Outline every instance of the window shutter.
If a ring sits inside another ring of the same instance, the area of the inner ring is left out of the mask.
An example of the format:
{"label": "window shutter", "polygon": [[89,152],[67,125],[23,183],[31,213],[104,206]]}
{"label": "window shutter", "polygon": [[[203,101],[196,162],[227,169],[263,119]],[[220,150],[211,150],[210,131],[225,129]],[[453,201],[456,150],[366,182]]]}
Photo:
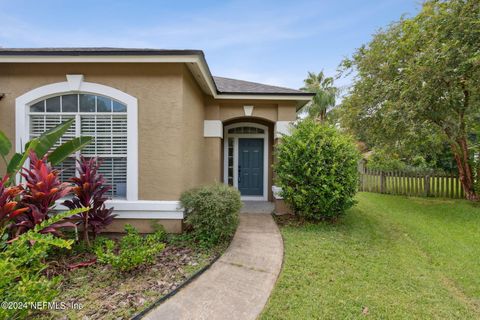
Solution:
{"label": "window shutter", "polygon": [[118,197],[126,197],[127,157],[127,116],[124,114],[117,114],[113,115],[81,115],[81,136],[91,136],[94,138],[91,144],[81,151],[85,157],[97,155],[102,161],[100,171],[108,182],[112,186],[111,195]]}
{"label": "window shutter", "polygon": [[[75,122],[55,146],[79,136],[93,136],[93,141],[82,150],[81,154],[87,158],[97,156],[102,162],[100,171],[104,176],[108,184],[112,185],[110,192],[111,197],[126,198],[127,176],[127,123],[126,106],[109,98],[90,95],[67,95],[68,104],[63,105],[64,96],[53,102],[60,103],[58,107],[61,112],[53,111],[46,107],[46,100],[33,104],[30,109],[30,139],[37,137],[46,131],[67,120],[74,118]],[[61,172],[61,181],[66,181],[75,175],[76,158],[77,154],[67,159],[57,167]],[[79,101],[79,108],[74,104]]]}

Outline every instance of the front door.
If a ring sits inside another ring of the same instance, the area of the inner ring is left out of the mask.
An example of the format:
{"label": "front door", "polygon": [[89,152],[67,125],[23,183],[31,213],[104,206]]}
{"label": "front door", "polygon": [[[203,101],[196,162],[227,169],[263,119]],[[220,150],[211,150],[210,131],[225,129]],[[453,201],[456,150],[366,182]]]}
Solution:
{"label": "front door", "polygon": [[263,150],[264,146],[264,140],[255,138],[239,138],[238,147],[238,188],[242,196],[263,196],[263,176],[264,154]]}

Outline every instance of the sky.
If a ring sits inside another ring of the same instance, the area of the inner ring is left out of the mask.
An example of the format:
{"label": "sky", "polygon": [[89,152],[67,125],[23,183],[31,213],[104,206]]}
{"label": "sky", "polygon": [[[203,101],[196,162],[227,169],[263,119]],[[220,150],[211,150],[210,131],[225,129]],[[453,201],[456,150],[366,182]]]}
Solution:
{"label": "sky", "polygon": [[[377,30],[399,19],[402,15],[413,16],[420,10],[420,0],[382,0],[252,1],[248,0],[232,1],[188,1],[172,0],[168,1],[78,0],[44,0],[40,1],[0,0],[0,47],[122,47],[176,49],[203,49],[210,68],[214,75],[294,88],[300,88],[308,71],[318,72],[322,70],[329,76],[334,76],[341,60],[349,56],[360,46],[368,42]],[[352,79],[338,79],[337,85],[343,87],[348,86]]]}

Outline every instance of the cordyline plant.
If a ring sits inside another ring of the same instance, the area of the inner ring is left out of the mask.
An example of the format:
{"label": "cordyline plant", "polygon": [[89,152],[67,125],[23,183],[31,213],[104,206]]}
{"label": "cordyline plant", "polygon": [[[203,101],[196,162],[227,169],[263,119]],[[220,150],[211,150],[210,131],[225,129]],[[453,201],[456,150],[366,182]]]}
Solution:
{"label": "cordyline plant", "polygon": [[7,182],[9,178],[7,174],[7,176],[0,180],[0,250],[5,247],[6,243],[8,239],[8,233],[6,231],[10,225],[14,222],[14,218],[24,212],[28,210],[28,208],[22,207],[18,203],[17,198],[25,191],[19,186],[7,187]]}
{"label": "cordyline plant", "polygon": [[9,178],[7,174],[3,179],[0,180],[0,235],[2,234],[2,230],[7,226],[7,224],[20,214],[28,210],[28,208],[23,207],[19,206],[17,199],[24,191],[22,187],[20,186],[7,187],[6,185]]}
{"label": "cordyline plant", "polygon": [[90,207],[90,210],[82,213],[76,217],[83,225],[83,240],[86,245],[90,247],[89,234],[90,230],[93,234],[95,238],[107,225],[111,224],[116,215],[113,214],[113,208],[106,208],[105,203],[107,199],[105,195],[111,188],[110,184],[106,186],[104,176],[98,172],[102,162],[95,158],[86,159],[82,156],[78,162],[78,176],[70,179],[75,186],[73,189],[74,197],[70,200],[66,200],[63,204],[70,209]]}
{"label": "cordyline plant", "polygon": [[[67,183],[61,183],[58,176],[59,170],[54,170],[48,162],[46,157],[39,159],[36,154],[32,151],[29,156],[30,164],[30,169],[23,168],[23,172],[21,174],[25,180],[25,191],[22,196],[21,205],[29,209],[17,217],[15,226],[17,235],[28,231],[49,218],[48,214],[54,209],[55,201],[60,199],[71,193],[72,187]],[[59,227],[76,227],[72,222],[60,222],[47,227],[39,232],[44,233],[52,233],[56,235],[60,235]]]}
{"label": "cordyline plant", "polygon": [[92,141],[92,137],[78,137],[70,140],[56,147],[55,145],[74,123],[75,119],[70,119],[45,132],[40,136],[27,142],[23,153],[14,153],[10,159],[6,159],[10,153],[12,148],[12,144],[6,135],[0,130],[0,157],[5,163],[9,178],[5,185],[9,186],[14,185],[16,176],[32,152],[35,152],[39,158],[48,157],[48,162],[55,166],[59,164],[63,161],[70,155],[83,148]]}

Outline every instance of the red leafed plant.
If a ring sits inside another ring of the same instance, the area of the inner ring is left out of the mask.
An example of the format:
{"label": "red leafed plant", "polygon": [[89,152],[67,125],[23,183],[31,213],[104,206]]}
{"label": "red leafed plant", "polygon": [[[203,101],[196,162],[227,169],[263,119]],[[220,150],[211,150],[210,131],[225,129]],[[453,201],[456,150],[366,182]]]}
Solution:
{"label": "red leafed plant", "polygon": [[4,229],[15,217],[24,212],[28,210],[28,208],[22,207],[18,203],[17,199],[24,191],[22,187],[20,186],[5,187],[10,176],[6,175],[3,179],[0,180],[0,237],[2,234]]}
{"label": "red leafed plant", "polygon": [[[15,225],[17,228],[16,235],[20,234],[33,228],[38,224],[48,219],[48,214],[54,209],[55,201],[60,199],[71,193],[72,187],[67,183],[61,183],[58,176],[59,171],[52,169],[51,165],[47,162],[46,157],[40,160],[32,150],[29,157],[30,161],[30,169],[24,168],[21,174],[25,180],[25,192],[23,193],[21,202],[23,206],[29,210],[17,216],[17,222]],[[70,222],[59,222],[42,230],[41,233],[47,233],[60,234],[58,228],[63,227],[74,227],[75,225]]]}
{"label": "red leafed plant", "polygon": [[86,245],[90,246],[89,235],[89,230],[93,233],[94,237],[102,231],[106,226],[112,223],[116,215],[113,214],[113,208],[106,208],[105,203],[107,199],[105,195],[111,188],[110,184],[106,186],[104,176],[98,172],[102,162],[95,158],[86,159],[82,156],[78,162],[78,176],[70,179],[75,186],[73,189],[74,197],[70,200],[66,200],[63,204],[70,209],[90,207],[90,210],[80,214],[77,218],[81,220],[83,225],[83,239]]}

